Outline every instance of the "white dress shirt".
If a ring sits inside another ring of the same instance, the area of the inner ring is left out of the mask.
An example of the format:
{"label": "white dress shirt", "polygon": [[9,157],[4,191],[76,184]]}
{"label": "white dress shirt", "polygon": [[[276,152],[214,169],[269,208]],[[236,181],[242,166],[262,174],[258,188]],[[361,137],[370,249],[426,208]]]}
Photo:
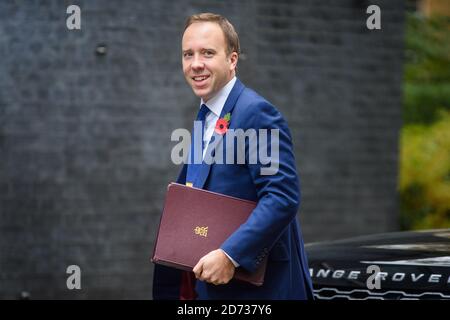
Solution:
{"label": "white dress shirt", "polygon": [[214,132],[215,127],[216,123],[219,118],[225,103],[236,81],[236,77],[233,77],[219,92],[206,103],[201,99],[200,107],[203,103],[211,110],[206,114],[205,123],[205,127],[203,137],[204,144],[203,155],[203,159],[206,153],[207,147],[209,143]]}
{"label": "white dress shirt", "polygon": [[[210,110],[206,115],[205,122],[205,126],[203,134],[204,147],[203,152],[203,160],[206,153],[207,147],[213,135],[215,128],[216,123],[219,119],[221,113],[225,103],[236,81],[236,77],[233,77],[219,92],[206,103],[201,99],[200,107],[204,103]],[[239,264],[224,251],[222,250],[227,257],[231,260],[235,267],[239,267]]]}

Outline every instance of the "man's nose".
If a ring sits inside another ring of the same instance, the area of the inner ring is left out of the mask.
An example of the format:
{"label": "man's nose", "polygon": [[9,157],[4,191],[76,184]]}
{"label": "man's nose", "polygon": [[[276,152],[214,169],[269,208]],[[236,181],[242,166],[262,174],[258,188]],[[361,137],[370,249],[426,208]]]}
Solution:
{"label": "man's nose", "polygon": [[193,58],[192,64],[191,66],[193,70],[196,70],[203,69],[204,65],[203,61],[201,59],[198,55],[195,55]]}

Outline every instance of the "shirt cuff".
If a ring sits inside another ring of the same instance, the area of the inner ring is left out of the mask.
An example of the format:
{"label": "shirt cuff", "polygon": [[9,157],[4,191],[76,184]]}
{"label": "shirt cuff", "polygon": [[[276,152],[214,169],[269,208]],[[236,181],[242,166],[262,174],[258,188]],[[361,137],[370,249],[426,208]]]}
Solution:
{"label": "shirt cuff", "polygon": [[222,249],[221,249],[223,253],[227,256],[236,268],[240,266],[239,263],[238,263],[231,257]]}

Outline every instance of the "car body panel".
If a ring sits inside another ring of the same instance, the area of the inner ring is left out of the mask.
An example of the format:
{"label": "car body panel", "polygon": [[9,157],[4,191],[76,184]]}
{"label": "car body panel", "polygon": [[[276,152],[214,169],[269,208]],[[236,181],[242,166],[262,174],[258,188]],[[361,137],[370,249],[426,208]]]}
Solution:
{"label": "car body panel", "polygon": [[450,229],[403,232],[397,232],[357,237],[336,241],[307,244],[306,248],[308,256],[311,277],[317,299],[450,299]]}

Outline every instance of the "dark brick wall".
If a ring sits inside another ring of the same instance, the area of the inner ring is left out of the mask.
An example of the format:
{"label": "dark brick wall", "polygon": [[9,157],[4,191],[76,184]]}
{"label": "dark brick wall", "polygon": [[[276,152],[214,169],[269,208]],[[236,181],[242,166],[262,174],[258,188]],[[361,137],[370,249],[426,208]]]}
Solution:
{"label": "dark brick wall", "polygon": [[[244,1],[59,1],[7,1],[0,3],[0,298],[17,298],[23,290],[33,298],[151,298],[151,276],[153,268],[149,261],[167,182],[175,179],[179,168],[170,163],[170,133],[176,128],[189,128],[198,103],[182,77],[180,51],[181,30],[186,16],[199,11],[212,11],[224,14],[234,23],[240,35],[244,54],[239,64],[239,78],[280,107],[292,130],[303,194],[300,215],[306,242],[392,230],[397,228],[396,180],[400,119],[403,23],[402,1]],[[365,28],[366,9],[369,4],[379,4],[382,10],[382,30],[370,31]],[[66,29],[66,6],[80,4],[82,20],[80,32]],[[80,265],[82,290],[67,290],[65,269],[72,264]],[[108,46],[106,56],[96,55],[96,47],[101,44]]]}

